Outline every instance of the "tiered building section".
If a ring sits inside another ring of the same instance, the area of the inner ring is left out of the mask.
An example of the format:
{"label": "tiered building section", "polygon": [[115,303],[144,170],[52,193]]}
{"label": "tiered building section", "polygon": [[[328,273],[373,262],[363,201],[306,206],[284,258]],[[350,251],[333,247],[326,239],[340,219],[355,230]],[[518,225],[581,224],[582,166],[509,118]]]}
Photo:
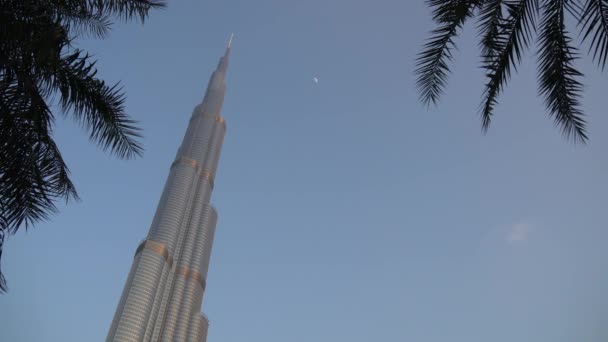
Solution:
{"label": "tiered building section", "polygon": [[211,77],[203,102],[195,107],[182,143],[173,162],[147,238],[137,248],[132,266],[106,341],[123,342],[161,341],[166,342],[206,342],[208,324],[207,318],[201,314],[201,308],[217,217],[216,211],[210,204],[210,200],[226,127],[224,119],[220,116],[225,92],[225,78],[230,51],[232,36],[225,53]]}

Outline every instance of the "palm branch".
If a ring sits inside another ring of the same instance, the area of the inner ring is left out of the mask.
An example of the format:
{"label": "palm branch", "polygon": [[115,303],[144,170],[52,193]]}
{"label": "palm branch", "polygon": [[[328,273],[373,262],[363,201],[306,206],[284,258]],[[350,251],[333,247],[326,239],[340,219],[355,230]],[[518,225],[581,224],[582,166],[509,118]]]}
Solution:
{"label": "palm branch", "polygon": [[425,104],[436,103],[442,94],[450,70],[448,64],[452,57],[452,51],[455,47],[453,39],[467,19],[477,16],[480,42],[481,67],[485,70],[487,80],[484,88],[480,110],[483,131],[488,129],[499,96],[534,40],[537,44],[539,93],[543,97],[549,115],[567,138],[577,142],[588,142],[586,122],[581,107],[583,74],[576,68],[576,62],[580,56],[566,24],[566,16],[572,16],[580,31],[580,44],[589,44],[588,53],[603,71],[608,61],[608,0],[488,0],[472,1],[436,0],[427,2],[433,13],[433,19],[439,25],[431,34],[418,57],[417,75],[421,101]]}
{"label": "palm branch", "polygon": [[[75,48],[72,42],[84,33],[101,39],[107,36],[112,20],[145,20],[151,9],[163,7],[164,1],[150,0],[1,0],[0,5],[0,257],[6,237],[23,227],[27,228],[57,212],[57,200],[79,199],[67,166],[53,139],[54,114],[49,104],[53,98],[58,98],[60,112],[78,122],[89,134],[90,140],[120,158],[131,158],[141,155],[143,150],[138,140],[140,133],[137,123],[126,114],[124,106],[125,96],[119,85],[109,85],[97,76],[95,61],[85,52]],[[0,292],[6,291],[6,282],[0,271]]]}

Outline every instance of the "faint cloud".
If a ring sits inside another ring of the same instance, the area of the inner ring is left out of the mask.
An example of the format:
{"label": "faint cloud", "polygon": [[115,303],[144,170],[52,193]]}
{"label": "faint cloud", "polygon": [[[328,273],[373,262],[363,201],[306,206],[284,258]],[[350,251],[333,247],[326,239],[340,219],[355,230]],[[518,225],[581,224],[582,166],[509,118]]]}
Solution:
{"label": "faint cloud", "polygon": [[509,227],[507,234],[507,241],[511,243],[520,243],[528,240],[530,234],[534,227],[531,223],[519,223]]}

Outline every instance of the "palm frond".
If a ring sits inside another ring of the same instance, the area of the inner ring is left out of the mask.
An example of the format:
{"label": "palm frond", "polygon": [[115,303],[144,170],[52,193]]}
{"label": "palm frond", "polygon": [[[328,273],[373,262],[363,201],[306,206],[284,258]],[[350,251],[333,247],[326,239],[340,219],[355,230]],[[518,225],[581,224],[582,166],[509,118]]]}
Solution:
{"label": "palm frond", "polygon": [[58,89],[61,96],[60,104],[63,110],[72,114],[90,133],[90,140],[97,142],[104,150],[110,150],[122,158],[130,158],[141,155],[143,151],[142,147],[136,139],[141,137],[140,129],[136,127],[136,122],[128,117],[124,111],[124,95],[118,85],[109,86],[103,81],[96,78],[95,62],[91,61],[89,56],[78,50],[73,53],[64,57],[54,75],[54,86]]}
{"label": "palm frond", "polygon": [[0,188],[6,196],[3,204],[2,213],[8,225],[7,230],[10,234],[14,234],[20,226],[27,228],[40,221],[48,219],[49,215],[58,211],[54,201],[59,198],[70,199],[79,199],[75,190],[69,178],[69,172],[64,162],[55,147],[44,144],[40,144],[26,153],[21,153],[9,163],[2,168],[2,175],[0,179]]}
{"label": "palm frond", "polygon": [[497,34],[488,32],[487,40],[484,44],[486,55],[483,56],[483,68],[487,70],[486,76],[488,80],[485,87],[481,108],[482,128],[487,131],[491,121],[491,117],[499,95],[511,76],[511,68],[516,69],[522,58],[523,51],[528,48],[535,26],[535,19],[538,9],[538,0],[517,0],[513,1],[503,1],[507,11],[507,16],[499,21]]}
{"label": "palm frond", "polygon": [[540,27],[539,40],[539,82],[540,94],[545,97],[545,103],[550,115],[566,137],[585,143],[588,139],[583,114],[580,108],[580,101],[582,90],[582,84],[578,79],[583,76],[573,65],[578,56],[576,48],[571,45],[572,40],[569,36],[564,23],[565,0],[543,0],[542,7],[543,16]]}
{"label": "palm frond", "polygon": [[593,58],[603,70],[608,62],[608,0],[586,0],[581,12],[579,19],[579,23],[581,23],[581,31],[583,35],[582,41],[592,40],[590,42],[589,53],[592,54]]}
{"label": "palm frond", "polygon": [[564,4],[564,6],[567,12],[575,18],[578,19],[583,12],[583,5],[582,1],[587,1],[585,0],[567,0]]}
{"label": "palm frond", "polygon": [[68,8],[60,12],[63,20],[66,31],[76,34],[83,33],[86,35],[91,35],[94,37],[102,39],[107,37],[109,33],[111,25],[111,22],[108,16],[103,15],[99,13],[92,13],[83,8],[76,10]]}
{"label": "palm frond", "polygon": [[480,43],[481,53],[484,63],[486,62],[486,56],[493,56],[498,47],[496,43],[500,30],[500,26],[503,21],[503,0],[488,0],[480,7],[478,28],[480,36],[482,37]]}
{"label": "palm frond", "polygon": [[163,0],[105,0],[103,1],[91,1],[90,4],[98,13],[105,15],[122,17],[125,20],[129,20],[133,18],[138,18],[143,23],[150,10],[164,8],[167,3]]}
{"label": "palm frond", "polygon": [[54,141],[50,138],[49,121],[40,120],[39,117],[50,117],[52,114],[43,99],[39,96],[37,91],[33,91],[27,94],[19,95],[17,101],[7,101],[6,97],[0,98],[0,109],[3,114],[0,118],[0,160],[0,184],[1,202],[0,215],[6,224],[7,231],[12,234],[23,224],[26,228],[34,223],[48,218],[49,214],[56,211],[56,207],[53,202],[55,198],[75,199],[79,198],[69,178],[69,172]]}
{"label": "palm frond", "polygon": [[[137,139],[141,132],[124,112],[124,94],[118,85],[110,86],[96,76],[95,64],[87,54],[77,49],[72,42],[82,34],[89,34],[97,38],[104,38],[109,31],[112,19],[145,19],[150,10],[164,6],[165,1],[155,0],[0,0],[0,257],[5,239],[22,227],[27,228],[40,221],[48,219],[51,214],[57,211],[56,200],[78,199],[68,168],[52,138],[54,116],[47,103],[58,95],[60,106],[66,116],[70,114],[89,131],[90,139],[122,158],[129,158],[142,154],[142,148]],[[5,279],[0,271],[0,292],[7,290]]]}
{"label": "palm frond", "polygon": [[51,199],[52,195],[45,192],[44,177],[37,162],[41,158],[40,151],[29,145],[16,146],[18,142],[29,142],[35,138],[31,131],[26,132],[27,128],[22,127],[15,132],[22,135],[20,137],[12,136],[7,139],[3,136],[3,140],[9,140],[8,147],[13,148],[11,152],[2,151],[3,162],[0,168],[0,188],[2,192],[3,202],[0,214],[5,218],[8,224],[7,231],[13,235],[22,224],[27,229],[31,224],[48,218],[49,214],[56,212],[56,207]]}
{"label": "palm frond", "polygon": [[[2,259],[3,245],[4,245],[6,234],[6,220],[4,220],[4,218],[0,216],[0,262]],[[0,268],[0,293],[5,293],[8,289],[7,283],[5,277]]]}
{"label": "palm frond", "polygon": [[423,51],[418,54],[416,66],[417,82],[421,101],[426,105],[435,104],[441,95],[446,84],[449,71],[448,62],[452,60],[453,56],[452,52],[455,47],[454,39],[458,34],[463,25],[472,15],[474,9],[480,5],[484,1],[466,0],[432,0],[427,2],[433,9],[433,19],[441,25],[431,32],[431,37],[423,47]]}

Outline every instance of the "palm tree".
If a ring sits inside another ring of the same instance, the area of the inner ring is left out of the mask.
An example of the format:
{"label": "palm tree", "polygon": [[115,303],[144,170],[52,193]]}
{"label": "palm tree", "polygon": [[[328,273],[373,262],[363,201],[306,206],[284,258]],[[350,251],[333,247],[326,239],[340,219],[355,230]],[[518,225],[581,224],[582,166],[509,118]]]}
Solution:
{"label": "palm tree", "polygon": [[[139,19],[142,23],[151,9],[163,7],[165,1],[157,0],[0,0],[0,257],[4,239],[23,226],[27,228],[57,211],[56,203],[59,199],[67,201],[79,198],[70,178],[70,173],[53,138],[52,130],[56,113],[51,109],[55,104],[61,114],[75,120],[89,132],[90,140],[120,158],[131,158],[141,155],[143,149],[138,141],[140,130],[124,110],[125,95],[119,85],[110,85],[98,78],[94,60],[84,51],[74,46],[73,41],[84,34],[102,39],[107,36],[113,19]],[[0,272],[0,292],[6,291],[6,282]]]}
{"label": "palm tree", "polygon": [[483,131],[487,130],[500,94],[510,79],[511,71],[516,69],[524,54],[535,38],[538,51],[538,70],[539,92],[544,98],[549,115],[567,138],[584,143],[588,140],[584,115],[580,107],[583,74],[574,65],[579,56],[579,48],[575,45],[566,25],[566,18],[573,19],[580,32],[580,44],[587,44],[589,54],[603,71],[608,59],[608,0],[427,0],[427,4],[432,8],[433,18],[438,26],[432,33],[417,60],[417,83],[421,101],[427,105],[436,103],[443,91],[449,72],[448,62],[453,58],[452,52],[455,47],[454,39],[459,33],[466,21],[476,16],[479,33],[482,67],[486,73],[486,82],[480,108]]}

